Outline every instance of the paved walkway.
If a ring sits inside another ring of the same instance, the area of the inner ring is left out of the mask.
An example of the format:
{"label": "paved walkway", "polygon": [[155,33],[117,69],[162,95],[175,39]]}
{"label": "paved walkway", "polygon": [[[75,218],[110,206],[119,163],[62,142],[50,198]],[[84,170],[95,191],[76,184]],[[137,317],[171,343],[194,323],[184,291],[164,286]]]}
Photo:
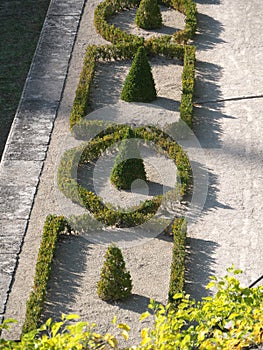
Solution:
{"label": "paved walkway", "polygon": [[18,258],[21,249],[38,185],[57,111],[61,99],[73,47],[82,11],[84,0],[75,0],[73,4],[71,0],[53,0],[50,5],[38,45],[24,89],[22,97],[2,158],[0,169],[0,195],[1,199],[0,206],[0,323],[4,313],[7,300]]}
{"label": "paved walkway", "polygon": [[196,224],[189,229],[190,243],[189,282],[188,291],[199,297],[205,293],[204,286],[208,281],[208,276],[214,274],[221,276],[225,274],[226,268],[232,265],[245,271],[240,280],[247,286],[263,273],[263,167],[263,141],[262,137],[263,119],[263,82],[262,59],[263,31],[262,24],[263,2],[259,0],[248,1],[232,0],[198,0],[199,22],[198,28],[199,32],[195,40],[197,47],[195,114],[194,130],[205,152],[205,159],[200,160],[200,166],[209,172],[209,190],[207,200],[201,216]]}

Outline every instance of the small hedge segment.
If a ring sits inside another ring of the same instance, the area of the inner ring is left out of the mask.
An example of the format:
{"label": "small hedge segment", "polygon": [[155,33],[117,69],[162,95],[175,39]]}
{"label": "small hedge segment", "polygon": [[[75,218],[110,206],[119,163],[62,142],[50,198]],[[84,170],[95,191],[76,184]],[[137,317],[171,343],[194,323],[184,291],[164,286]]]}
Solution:
{"label": "small hedge segment", "polygon": [[116,245],[110,245],[106,251],[104,264],[101,270],[100,279],[97,285],[97,289],[98,295],[101,299],[105,301],[110,301],[123,300],[131,295],[132,286],[132,282],[130,272],[126,270],[125,263],[121,250]]}
{"label": "small hedge segment", "polygon": [[158,4],[157,0],[141,0],[139,6],[139,7],[136,13],[135,24],[139,27],[143,29],[154,29],[161,28],[162,24],[162,17],[159,5]]}
{"label": "small hedge segment", "polygon": [[42,239],[38,255],[36,266],[33,289],[27,302],[26,306],[26,310],[25,321],[23,326],[22,333],[24,334],[36,329],[39,325],[41,315],[46,295],[46,289],[50,274],[52,263],[53,257],[55,252],[58,235],[66,230],[69,232],[70,228],[65,218],[62,216],[49,215],[46,219],[43,231]]}
{"label": "small hedge segment", "polygon": [[172,260],[171,269],[170,279],[169,292],[168,299],[171,304],[177,304],[179,299],[173,299],[174,295],[178,294],[183,292],[184,288],[185,276],[185,258],[186,254],[185,250],[186,246],[186,218],[175,218],[172,228],[172,233],[174,241],[173,246]]}
{"label": "small hedge segment", "polygon": [[184,66],[182,76],[182,92],[180,108],[180,116],[183,121],[192,129],[193,107],[194,84],[195,82],[195,47],[191,46],[185,46],[184,51],[185,49],[184,60]]}
{"label": "small hedge segment", "polygon": [[148,61],[144,47],[139,47],[139,48],[134,58],[129,72],[125,80],[123,88],[121,94],[121,99],[127,102],[150,102],[156,99],[157,94],[156,92],[155,85],[150,65]]}

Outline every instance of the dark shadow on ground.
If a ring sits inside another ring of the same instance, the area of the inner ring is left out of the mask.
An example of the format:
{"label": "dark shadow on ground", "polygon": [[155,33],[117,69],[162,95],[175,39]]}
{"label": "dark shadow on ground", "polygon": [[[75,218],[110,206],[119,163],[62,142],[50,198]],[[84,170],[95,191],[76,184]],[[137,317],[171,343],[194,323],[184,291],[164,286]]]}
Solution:
{"label": "dark shadow on ground", "polygon": [[223,31],[224,30],[223,26],[220,22],[209,16],[198,12],[197,19],[198,23],[197,28],[197,34],[195,35],[194,42],[197,49],[197,50],[204,51],[211,50],[215,45],[220,44],[224,42],[224,40],[220,39],[220,35]]}
{"label": "dark shadow on ground", "polygon": [[165,98],[166,97],[157,96],[157,99],[151,102],[151,104],[159,107],[168,110],[179,113],[180,103],[180,102],[173,99]]}
{"label": "dark shadow on ground", "polygon": [[[148,305],[150,304],[150,298],[142,295],[136,294],[132,294],[128,299],[121,301],[119,301],[112,304],[118,305],[118,306],[123,309],[132,311],[136,313],[141,314],[147,311],[147,310],[150,311],[150,309],[148,309]],[[162,304],[160,302],[156,301],[158,304]]]}
{"label": "dark shadow on ground", "polygon": [[183,199],[189,204],[186,215],[190,221],[194,221],[199,218],[211,211],[217,210],[218,208],[229,209],[235,209],[226,203],[222,203],[218,201],[218,176],[209,169],[203,165],[195,161],[192,161],[191,164],[194,174],[193,183],[193,188],[190,189],[188,193]]}
{"label": "dark shadow on ground", "polygon": [[215,273],[213,266],[215,263],[213,256],[214,253],[218,247],[217,243],[212,241],[193,238],[187,238],[187,251],[186,266],[185,281],[186,279],[185,287],[185,291],[197,300],[201,300],[201,298],[211,295],[211,292],[205,288],[210,281],[209,277]]}
{"label": "dark shadow on ground", "polygon": [[75,301],[82,283],[82,276],[85,272],[86,268],[86,258],[88,254],[90,244],[84,237],[78,236],[64,236],[59,238],[51,272],[50,278],[48,283],[46,301],[44,305],[43,314],[41,323],[46,321],[50,316],[54,321],[59,320],[62,314],[69,314],[73,311],[67,306],[71,304]]}
{"label": "dark shadow on ground", "polygon": [[221,2],[221,0],[196,0],[194,1],[198,4],[206,4],[215,5],[219,5]]}

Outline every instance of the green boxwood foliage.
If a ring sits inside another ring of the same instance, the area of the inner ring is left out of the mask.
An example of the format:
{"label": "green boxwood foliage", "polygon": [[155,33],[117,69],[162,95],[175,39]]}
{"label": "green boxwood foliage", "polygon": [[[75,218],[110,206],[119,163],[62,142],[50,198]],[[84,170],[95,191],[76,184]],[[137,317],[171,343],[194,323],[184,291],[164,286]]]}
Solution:
{"label": "green boxwood foliage", "polygon": [[63,216],[49,215],[46,219],[43,231],[42,239],[38,255],[34,280],[33,290],[30,295],[29,299],[26,306],[26,313],[25,320],[22,331],[24,334],[32,330],[34,330],[38,327],[46,295],[46,289],[52,265],[52,262],[56,247],[56,243],[58,238],[58,235],[66,230],[69,232],[70,228],[66,220]]}
{"label": "green boxwood foliage", "polygon": [[171,269],[170,279],[169,294],[169,302],[178,304],[178,300],[173,300],[173,296],[178,293],[182,293],[184,289],[185,262],[185,258],[186,254],[185,250],[186,240],[186,219],[182,218],[175,218],[172,228],[172,233],[174,241],[173,246],[172,260]]}
{"label": "green boxwood foliage", "polygon": [[131,277],[130,272],[126,270],[125,263],[121,250],[116,245],[111,245],[107,250],[103,267],[102,268],[99,281],[97,287],[98,296],[105,301],[109,301],[122,300],[126,298],[131,295],[132,285]]}
{"label": "green boxwood foliage", "polygon": [[[134,207],[132,211],[115,210],[111,205],[104,204],[102,200],[94,193],[80,186],[74,174],[77,167],[96,160],[108,147],[122,140],[127,130],[127,126],[119,126],[116,127],[116,131],[112,133],[112,127],[109,128],[110,132],[108,135],[105,129],[101,137],[99,136],[88,143],[66,151],[62,157],[58,169],[58,186],[65,196],[69,198],[73,201],[85,207],[88,211],[92,212],[96,219],[103,222],[107,225],[111,226],[115,225],[119,227],[132,227],[139,225],[148,220],[153,216],[158,209],[162,201],[162,197],[158,196],[144,202],[137,207]],[[179,189],[176,185],[176,190],[179,190],[182,197],[185,194],[191,182],[191,170],[190,163],[185,153],[177,143],[161,131],[152,126],[136,128],[135,133],[136,138],[140,138],[154,143],[160,151],[165,153],[176,162],[180,182]]]}
{"label": "green boxwood foliage", "polygon": [[141,158],[137,143],[135,139],[135,135],[134,131],[130,128],[128,128],[120,147],[117,157],[116,157],[114,166],[112,170],[110,179],[113,184],[119,189],[130,189],[132,184],[136,179],[140,179],[146,181],[146,174],[144,164]]}
{"label": "green boxwood foliage", "polygon": [[140,3],[139,7],[136,13],[135,24],[139,27],[143,29],[156,29],[161,27],[162,25],[162,18],[160,8],[158,4],[157,0],[141,0]]}
{"label": "green boxwood foliage", "polygon": [[182,76],[182,92],[180,108],[180,116],[183,121],[192,129],[193,106],[194,85],[195,79],[195,47],[191,46],[185,46],[184,62],[184,66]]}
{"label": "green boxwood foliage", "polygon": [[123,88],[121,94],[121,99],[127,102],[148,102],[153,101],[156,97],[157,93],[156,92],[155,85],[151,70],[151,67],[147,59],[146,53],[144,47],[140,47],[137,52],[133,60],[131,68],[125,80]]}
{"label": "green boxwood foliage", "polygon": [[[95,11],[94,18],[94,24],[98,33],[105,39],[113,43],[114,44],[128,42],[137,42],[141,46],[144,42],[144,38],[130,34],[111,24],[108,21],[110,17],[123,10],[125,10],[139,5],[140,0],[105,0],[99,4]],[[171,36],[169,36],[169,40],[178,43],[185,43],[194,36],[196,30],[197,20],[197,8],[195,2],[191,0],[163,0],[162,4],[168,7],[171,7],[178,11],[183,13],[186,16],[185,21],[185,27],[183,30],[177,31]]]}

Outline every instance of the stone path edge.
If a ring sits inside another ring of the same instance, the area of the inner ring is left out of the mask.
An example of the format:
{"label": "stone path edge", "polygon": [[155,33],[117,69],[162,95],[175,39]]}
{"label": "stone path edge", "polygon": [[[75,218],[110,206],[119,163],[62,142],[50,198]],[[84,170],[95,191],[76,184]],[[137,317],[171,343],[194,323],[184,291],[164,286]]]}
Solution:
{"label": "stone path edge", "polygon": [[0,194],[1,198],[0,207],[0,324],[4,317],[6,306],[24,239],[43,167],[59,105],[62,97],[71,57],[80,21],[86,0],[75,0],[73,4],[71,0],[51,0],[32,62],[24,87],[20,101],[5,147],[0,165]]}

